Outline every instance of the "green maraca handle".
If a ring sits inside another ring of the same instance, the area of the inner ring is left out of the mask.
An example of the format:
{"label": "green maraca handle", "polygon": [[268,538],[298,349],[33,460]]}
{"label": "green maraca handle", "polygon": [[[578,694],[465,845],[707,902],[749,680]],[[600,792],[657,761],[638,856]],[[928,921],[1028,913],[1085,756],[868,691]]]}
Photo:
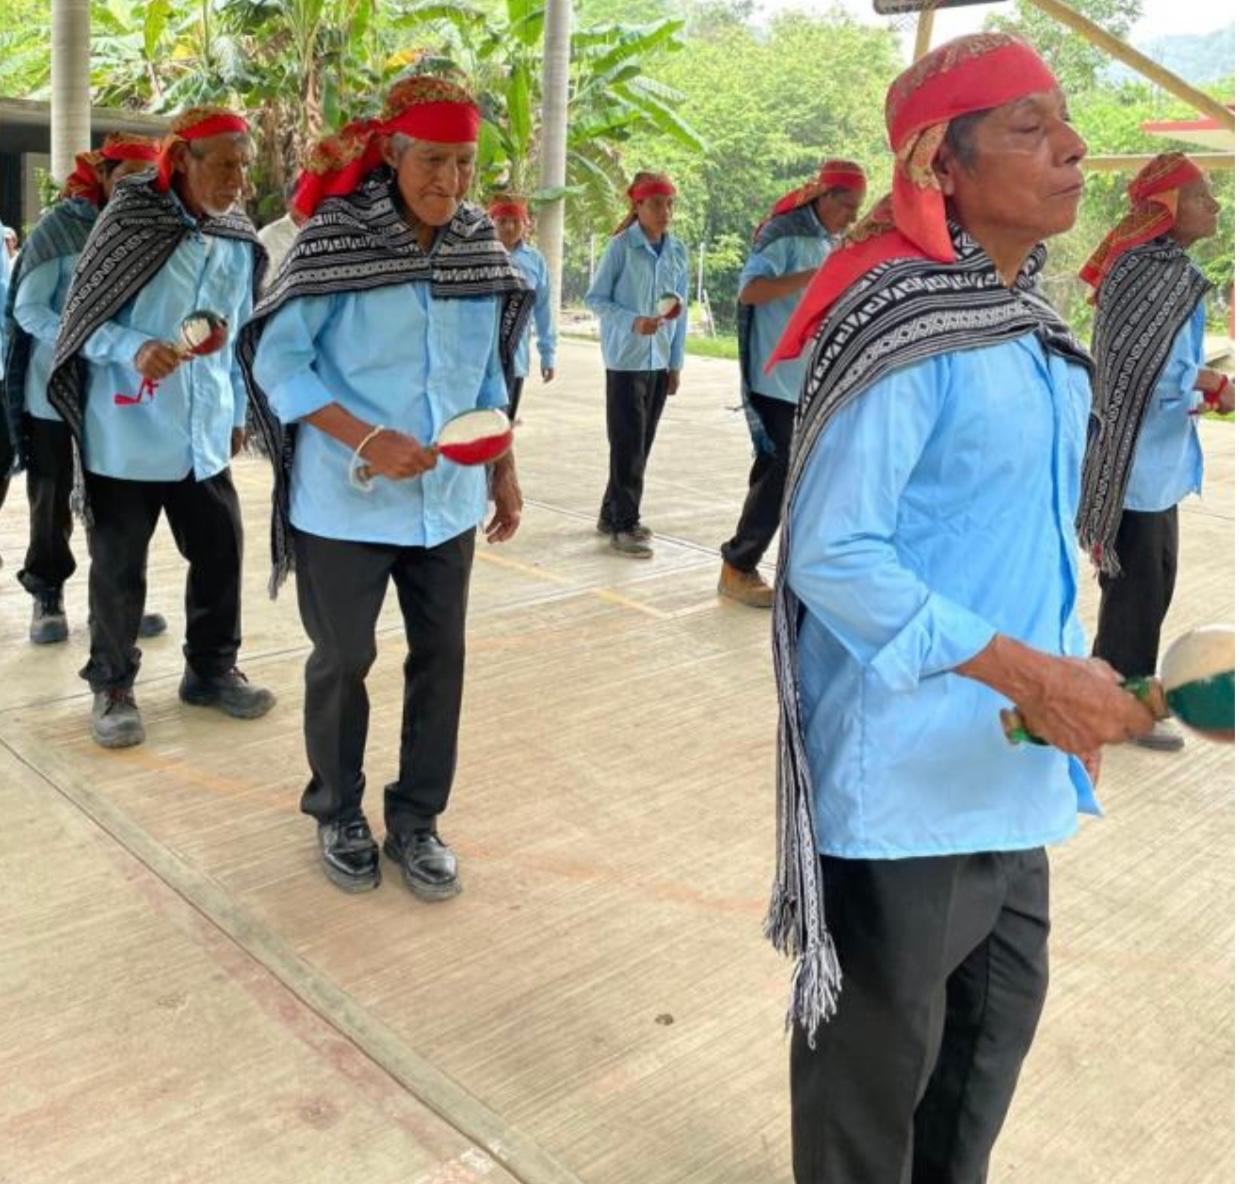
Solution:
{"label": "green maraca handle", "polygon": [[[1167,718],[1169,714],[1164,689],[1155,676],[1140,676],[1125,680],[1121,685],[1123,690],[1131,694],[1147,706],[1158,719]],[[1006,739],[1012,744],[1030,743],[1045,746],[1047,742],[1028,729],[1020,709],[1013,707],[1000,710],[1000,720]]]}

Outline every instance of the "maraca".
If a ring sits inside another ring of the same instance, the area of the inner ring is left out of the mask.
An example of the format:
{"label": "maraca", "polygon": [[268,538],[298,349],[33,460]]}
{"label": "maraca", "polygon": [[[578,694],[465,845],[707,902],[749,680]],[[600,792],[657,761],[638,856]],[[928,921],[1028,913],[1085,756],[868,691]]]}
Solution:
{"label": "maraca", "polygon": [[[223,348],[228,338],[228,323],[225,318],[210,310],[200,309],[192,312],[182,319],[179,328],[179,343],[176,347],[178,354],[183,358],[209,355]],[[139,403],[149,395],[153,399],[159,383],[144,376],[136,397],[118,393],[114,395],[114,403],[118,405],[133,405]]]}
{"label": "maraca", "polygon": [[[1160,720],[1173,716],[1190,730],[1206,738],[1234,744],[1234,627],[1225,625],[1198,627],[1180,636],[1164,653],[1159,677],[1142,677],[1125,680],[1122,688],[1139,698]],[[1000,717],[1005,735],[1011,743],[1046,743],[1028,730],[1018,708],[1001,709]]]}
{"label": "maraca", "polygon": [[669,292],[661,295],[656,306],[656,316],[662,320],[672,320],[677,318],[680,314],[682,306],[679,296],[674,293]]}
{"label": "maraca", "polygon": [[[500,458],[511,449],[513,438],[513,424],[505,413],[497,409],[475,409],[457,415],[446,422],[431,447],[434,452],[459,465],[472,466],[490,463]],[[349,482],[355,488],[366,493],[373,485],[373,474],[370,466],[360,462],[356,453],[349,470]]]}

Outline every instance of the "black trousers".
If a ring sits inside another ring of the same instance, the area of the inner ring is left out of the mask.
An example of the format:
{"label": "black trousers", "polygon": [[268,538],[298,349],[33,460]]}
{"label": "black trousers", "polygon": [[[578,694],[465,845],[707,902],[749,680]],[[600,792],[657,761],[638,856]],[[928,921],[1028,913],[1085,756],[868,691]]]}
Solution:
{"label": "black trousers", "polygon": [[1044,849],[1021,852],[891,860],[823,859],[827,890],[827,919],[840,957],[844,980],[836,1016],[818,1029],[813,1051],[799,1027],[794,1031],[791,1056],[793,1166],[797,1184],[985,1184],[989,1154],[1007,1113],[1025,1055],[1033,1040],[1047,987],[1048,867]]}
{"label": "black trousers", "polygon": [[73,518],[70,505],[74,476],[71,434],[64,422],[40,419],[26,415],[24,420],[27,448],[26,483],[30,517],[29,542],[23,569],[18,574],[19,583],[34,596],[57,594],[77,568],[70,546]]}
{"label": "black trousers", "polygon": [[1125,678],[1149,675],[1157,670],[1162,625],[1172,600],[1178,566],[1178,508],[1157,512],[1123,511],[1115,546],[1122,570],[1118,577],[1100,575],[1101,601],[1093,654],[1107,661]]}
{"label": "black trousers", "polygon": [[360,812],[365,783],[363,765],[369,722],[369,702],[365,680],[376,656],[375,627],[390,580],[395,583],[405,627],[408,650],[404,665],[404,697],[398,778],[385,791],[385,820],[389,833],[432,827],[447,805],[455,771],[464,674],[466,610],[476,531],[471,529],[435,547],[408,547],[334,540],[298,531],[294,537],[298,600],[303,625],[314,646],[306,665],[304,728],[311,779],[301,799],[301,810],[322,822],[346,818]]}
{"label": "black trousers", "polygon": [[91,560],[89,595],[91,623],[91,658],[82,672],[94,691],[133,685],[142,655],[135,645],[146,599],[148,546],[161,510],[165,513],[176,545],[189,564],[185,596],[186,638],[183,652],[189,667],[206,679],[228,672],[235,664],[240,644],[240,599],[243,538],[239,502],[228,470],[200,482],[191,475],[176,482],[135,481],[85,474],[93,522],[87,536]]}
{"label": "black trousers", "polygon": [[615,532],[629,531],[639,524],[645,469],[667,397],[668,371],[608,371],[606,375],[607,428],[610,448],[610,473],[600,512],[600,522]]}
{"label": "black trousers", "polygon": [[788,469],[796,406],[789,402],[752,392],[750,396],[752,404],[775,448],[775,453],[760,453],[755,457],[749,476],[749,487],[734,536],[721,547],[722,558],[731,566],[744,571],[754,571],[778,530]]}
{"label": "black trousers", "polygon": [[519,405],[523,391],[525,380],[524,376],[509,378],[508,383],[508,393],[509,399],[507,413],[510,419],[516,421]]}

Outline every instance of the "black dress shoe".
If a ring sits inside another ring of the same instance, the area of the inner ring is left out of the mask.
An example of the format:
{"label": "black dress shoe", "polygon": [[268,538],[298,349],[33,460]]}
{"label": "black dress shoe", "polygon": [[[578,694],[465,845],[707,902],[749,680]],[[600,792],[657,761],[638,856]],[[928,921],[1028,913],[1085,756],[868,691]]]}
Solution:
{"label": "black dress shoe", "polygon": [[213,707],[234,718],[255,719],[265,715],[275,704],[275,696],[268,690],[251,684],[241,671],[234,668],[225,673],[206,678],[187,667],[179,689],[179,696],[183,702],[194,706]]}
{"label": "black dress shoe", "polygon": [[384,854],[400,865],[406,885],[419,898],[429,901],[439,901],[451,898],[461,891],[455,855],[433,830],[421,829],[387,834],[383,847]]}
{"label": "black dress shoe", "polygon": [[347,892],[362,892],[377,888],[381,879],[378,848],[365,818],[360,816],[345,820],[320,824],[318,830],[322,866],[327,877],[333,884]]}

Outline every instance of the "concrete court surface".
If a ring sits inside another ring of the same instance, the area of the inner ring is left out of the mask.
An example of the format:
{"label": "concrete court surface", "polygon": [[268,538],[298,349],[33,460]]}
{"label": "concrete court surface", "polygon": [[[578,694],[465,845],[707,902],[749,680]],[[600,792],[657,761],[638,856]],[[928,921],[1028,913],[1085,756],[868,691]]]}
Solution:
{"label": "concrete court surface", "polygon": [[[330,887],[317,868],[313,827],[295,808],[305,775],[300,710],[305,643],[291,587],[274,604],[265,597],[269,477],[264,461],[236,464],[247,528],[244,670],[281,696],[266,720],[235,723],[178,704],[184,567],[161,523],[152,550],[148,606],[170,616],[170,634],[147,644],[138,690],[149,733],[144,747],[109,754],[91,744],[87,727],[84,540],[67,598],[73,632],[67,645],[36,651],[26,640],[30,600],[14,582],[26,537],[20,480],[0,516],[0,861],[5,885],[0,927],[0,1183],[9,1184],[285,1183],[460,1184],[479,1180],[611,1184],[780,1184],[789,1180],[784,1012],[788,968],[759,935],[771,868],[774,707],[766,615],[716,600],[717,544],[732,530],[749,457],[731,362],[689,359],[682,393],[670,402],[649,471],[644,517],[658,533],[656,559],[642,564],[611,555],[592,531],[606,463],[598,347],[566,340],[554,385],[528,384],[518,454],[529,506],[520,536],[504,548],[480,546],[471,595],[469,668],[458,782],[442,831],[461,853],[466,892],[448,905],[419,904],[390,873],[378,893],[351,898]],[[1053,980],[1048,1007],[990,1174],[998,1184],[1212,1184],[1233,1179],[1233,751],[1193,739],[1179,757],[1122,749],[1108,753],[1101,795],[1108,814],[1054,854]],[[1205,423],[1208,493],[1182,513],[1181,581],[1167,631],[1233,617],[1233,428]],[[371,685],[370,785],[376,792],[395,769],[403,640],[394,597],[388,598]],[[1096,598],[1086,579],[1082,612],[1090,626]]]}

